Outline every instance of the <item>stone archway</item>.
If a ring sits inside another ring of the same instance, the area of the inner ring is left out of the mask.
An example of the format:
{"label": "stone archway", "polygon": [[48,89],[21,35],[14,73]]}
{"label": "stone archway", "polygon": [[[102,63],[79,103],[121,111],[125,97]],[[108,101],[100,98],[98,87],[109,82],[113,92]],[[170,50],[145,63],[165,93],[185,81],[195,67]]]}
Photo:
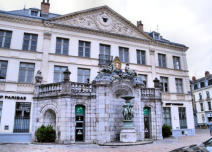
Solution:
{"label": "stone archway", "polygon": [[56,129],[56,113],[51,109],[49,109],[45,111],[43,118],[43,123],[45,126],[50,125],[55,129]]}
{"label": "stone archway", "polygon": [[129,95],[133,96],[133,89],[130,83],[131,82],[124,81],[120,81],[122,82],[113,83],[112,90],[111,88],[112,94],[112,99],[109,106],[110,108],[110,128],[111,126],[110,137],[111,141],[120,141],[120,134],[122,126],[123,121],[123,117],[122,112],[123,107],[122,107],[125,101],[120,97],[124,96]]}

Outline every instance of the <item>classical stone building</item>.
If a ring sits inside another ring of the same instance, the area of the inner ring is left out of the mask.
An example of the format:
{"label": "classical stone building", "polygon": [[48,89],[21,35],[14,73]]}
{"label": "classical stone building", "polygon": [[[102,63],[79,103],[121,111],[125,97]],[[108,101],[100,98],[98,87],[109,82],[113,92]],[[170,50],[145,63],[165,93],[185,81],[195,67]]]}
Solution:
{"label": "classical stone building", "polygon": [[[121,69],[113,69],[103,68],[91,84],[89,83],[77,83],[68,81],[70,76],[68,74],[67,79],[60,83],[40,84],[36,83],[33,105],[32,128],[32,132],[34,135],[35,130],[43,124],[47,125],[51,125],[56,129],[57,141],[61,143],[73,143],[78,141],[82,141],[90,143],[97,143],[101,144],[120,140],[120,132],[123,126],[123,122],[122,107],[125,101],[120,97],[128,95],[135,97],[132,102],[134,114],[134,125],[136,132],[136,136],[138,141],[146,139],[162,139],[162,110],[161,93],[160,88],[150,89],[144,88],[144,85],[135,72],[126,69],[124,73]],[[155,80],[155,84],[159,84],[159,80]]]}
{"label": "classical stone building", "polygon": [[211,103],[212,85],[212,74],[208,73],[210,72],[208,71],[205,72],[205,77],[204,77],[197,79],[194,77],[192,77],[191,85],[192,91],[193,103],[194,111],[194,115],[196,119],[196,125],[199,126],[206,126],[212,123],[212,110]]}
{"label": "classical stone building", "polygon": [[[33,123],[32,119],[33,99],[33,92],[35,83],[34,76],[39,69],[42,73],[43,79],[42,84],[58,83],[63,81],[63,72],[68,68],[71,73],[70,81],[73,83],[87,83],[91,84],[96,77],[101,68],[111,62],[117,55],[122,63],[122,70],[128,62],[131,69],[135,70],[138,75],[143,81],[146,88],[154,88],[153,80],[157,78],[160,80],[162,88],[163,123],[170,125],[174,136],[185,135],[193,135],[195,132],[194,127],[191,97],[189,94],[189,81],[186,54],[188,47],[165,39],[158,33],[154,31],[150,33],[143,31],[143,24],[139,20],[135,25],[110,8],[106,6],[97,7],[64,15],[49,13],[50,3],[44,0],[41,4],[41,9],[34,8],[10,11],[0,11],[0,87],[0,141],[7,142],[19,142],[30,141],[31,137]],[[46,118],[52,117],[52,120],[58,116],[59,112],[50,110],[48,113],[43,112]],[[60,137],[64,140],[74,138],[74,136],[65,137],[59,133]],[[91,101],[97,101],[93,96],[89,97]],[[38,119],[39,123],[42,122],[48,124],[48,121],[42,121]],[[132,102],[138,102],[134,98]],[[85,105],[85,109],[90,107]],[[115,135],[109,138],[115,138]],[[77,99],[73,99],[75,103]],[[136,91],[133,88],[132,92]]]}

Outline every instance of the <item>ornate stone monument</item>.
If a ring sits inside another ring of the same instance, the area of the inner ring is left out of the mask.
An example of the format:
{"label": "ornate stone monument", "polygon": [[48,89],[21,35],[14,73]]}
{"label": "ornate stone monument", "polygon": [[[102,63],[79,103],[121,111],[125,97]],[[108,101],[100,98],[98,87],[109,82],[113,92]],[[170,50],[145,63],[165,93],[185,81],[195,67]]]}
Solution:
{"label": "ornate stone monument", "polygon": [[134,98],[133,96],[122,96],[124,97],[120,97],[125,100],[125,104],[123,105],[123,109],[122,113],[124,118],[123,122],[123,126],[120,133],[120,141],[123,142],[136,142],[137,140],[136,135],[136,131],[133,125],[133,116],[134,118],[133,106],[130,101],[130,100]]}

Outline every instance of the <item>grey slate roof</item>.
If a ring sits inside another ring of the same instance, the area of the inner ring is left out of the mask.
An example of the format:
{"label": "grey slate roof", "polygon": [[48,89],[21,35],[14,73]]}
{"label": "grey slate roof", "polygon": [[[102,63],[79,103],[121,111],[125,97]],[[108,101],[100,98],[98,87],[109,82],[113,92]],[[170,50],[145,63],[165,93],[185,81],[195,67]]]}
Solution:
{"label": "grey slate roof", "polygon": [[[168,44],[177,46],[182,47],[187,47],[185,45],[173,42],[169,41],[170,40],[164,39],[161,35],[160,37],[160,33],[153,31],[151,32],[144,32],[153,38],[155,40],[159,42]],[[157,38],[153,35],[156,34],[159,36]]]}
{"label": "grey slate roof", "polygon": [[51,18],[53,18],[61,15],[58,14],[50,13],[48,15],[42,16],[33,16],[30,14],[30,10],[36,10],[40,11],[40,10],[36,8],[33,8],[29,9],[24,9],[20,10],[6,11],[0,10],[0,13],[19,16],[30,18],[40,19],[47,20]]}

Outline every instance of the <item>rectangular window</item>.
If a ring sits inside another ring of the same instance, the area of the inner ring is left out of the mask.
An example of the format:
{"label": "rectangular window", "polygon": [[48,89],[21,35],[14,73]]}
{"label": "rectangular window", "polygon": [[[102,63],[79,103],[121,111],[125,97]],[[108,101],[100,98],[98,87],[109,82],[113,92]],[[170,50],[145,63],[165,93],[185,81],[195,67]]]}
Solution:
{"label": "rectangular window", "polygon": [[0,30],[0,47],[3,48],[10,48],[12,33],[12,31],[2,30]]}
{"label": "rectangular window", "polygon": [[78,82],[81,83],[89,83],[90,79],[90,69],[86,69],[78,68]]}
{"label": "rectangular window", "polygon": [[196,84],[194,84],[194,90],[197,90],[198,89],[198,85]]}
{"label": "rectangular window", "polygon": [[56,54],[67,55],[68,55],[69,45],[69,39],[57,37],[56,40]]}
{"label": "rectangular window", "polygon": [[2,111],[3,105],[3,101],[0,101],[0,125],[1,123]]}
{"label": "rectangular window", "polygon": [[181,69],[180,64],[180,57],[173,56],[173,61],[174,69]]}
{"label": "rectangular window", "polygon": [[166,67],[166,55],[164,54],[158,54],[158,59],[159,67],[167,68]]}
{"label": "rectangular window", "polygon": [[146,52],[142,50],[137,50],[137,64],[146,64]]}
{"label": "rectangular window", "polygon": [[35,64],[33,63],[20,63],[19,73],[19,77],[18,82],[25,83],[33,83],[34,77],[34,72]]}
{"label": "rectangular window", "polygon": [[206,91],[206,95],[207,99],[210,99],[210,92],[208,91]]}
{"label": "rectangular window", "polygon": [[112,60],[110,54],[110,45],[100,44],[100,50],[99,59],[99,63],[100,65],[104,65],[109,64]]}
{"label": "rectangular window", "polygon": [[200,82],[200,86],[201,88],[205,87],[205,85],[204,81],[202,82]]}
{"label": "rectangular window", "polygon": [[83,41],[79,41],[79,50],[78,55],[81,57],[90,57],[90,42]]}
{"label": "rectangular window", "polygon": [[168,92],[168,77],[160,77],[160,80],[163,93],[164,92]]}
{"label": "rectangular window", "polygon": [[129,49],[128,48],[120,47],[119,48],[119,58],[121,62],[129,63]]}
{"label": "rectangular window", "polygon": [[6,80],[7,66],[8,62],[6,61],[0,61],[0,80]]}
{"label": "rectangular window", "polygon": [[199,93],[199,100],[202,100],[202,95],[203,94]]}
{"label": "rectangular window", "polygon": [[24,32],[23,46],[23,50],[30,51],[36,51],[37,47],[37,43],[38,35],[37,34],[25,33]]}
{"label": "rectangular window", "polygon": [[180,107],[178,108],[179,114],[180,128],[181,129],[187,128],[187,122],[186,117],[187,119],[186,114],[186,108],[184,107]]}
{"label": "rectangular window", "polygon": [[30,117],[31,103],[29,102],[16,102],[15,120],[14,121],[14,130],[12,131],[17,132],[29,132],[30,122]]}
{"label": "rectangular window", "polygon": [[62,82],[64,79],[64,73],[63,72],[69,67],[63,66],[54,66],[54,82]]}
{"label": "rectangular window", "polygon": [[204,111],[203,103],[200,103],[201,112],[202,111]]}
{"label": "rectangular window", "polygon": [[146,88],[147,86],[147,75],[142,74],[138,74],[138,76],[143,82],[145,86]]}
{"label": "rectangular window", "polygon": [[165,124],[169,126],[173,126],[171,124],[171,108],[169,107],[163,107],[163,119],[164,123],[162,124]]}
{"label": "rectangular window", "polygon": [[208,81],[208,85],[212,85],[212,79],[211,79],[209,80]]}
{"label": "rectangular window", "polygon": [[211,102],[208,102],[208,110],[211,110]]}
{"label": "rectangular window", "polygon": [[177,78],[175,79],[176,85],[176,89],[177,93],[183,93],[183,84],[182,79]]}

